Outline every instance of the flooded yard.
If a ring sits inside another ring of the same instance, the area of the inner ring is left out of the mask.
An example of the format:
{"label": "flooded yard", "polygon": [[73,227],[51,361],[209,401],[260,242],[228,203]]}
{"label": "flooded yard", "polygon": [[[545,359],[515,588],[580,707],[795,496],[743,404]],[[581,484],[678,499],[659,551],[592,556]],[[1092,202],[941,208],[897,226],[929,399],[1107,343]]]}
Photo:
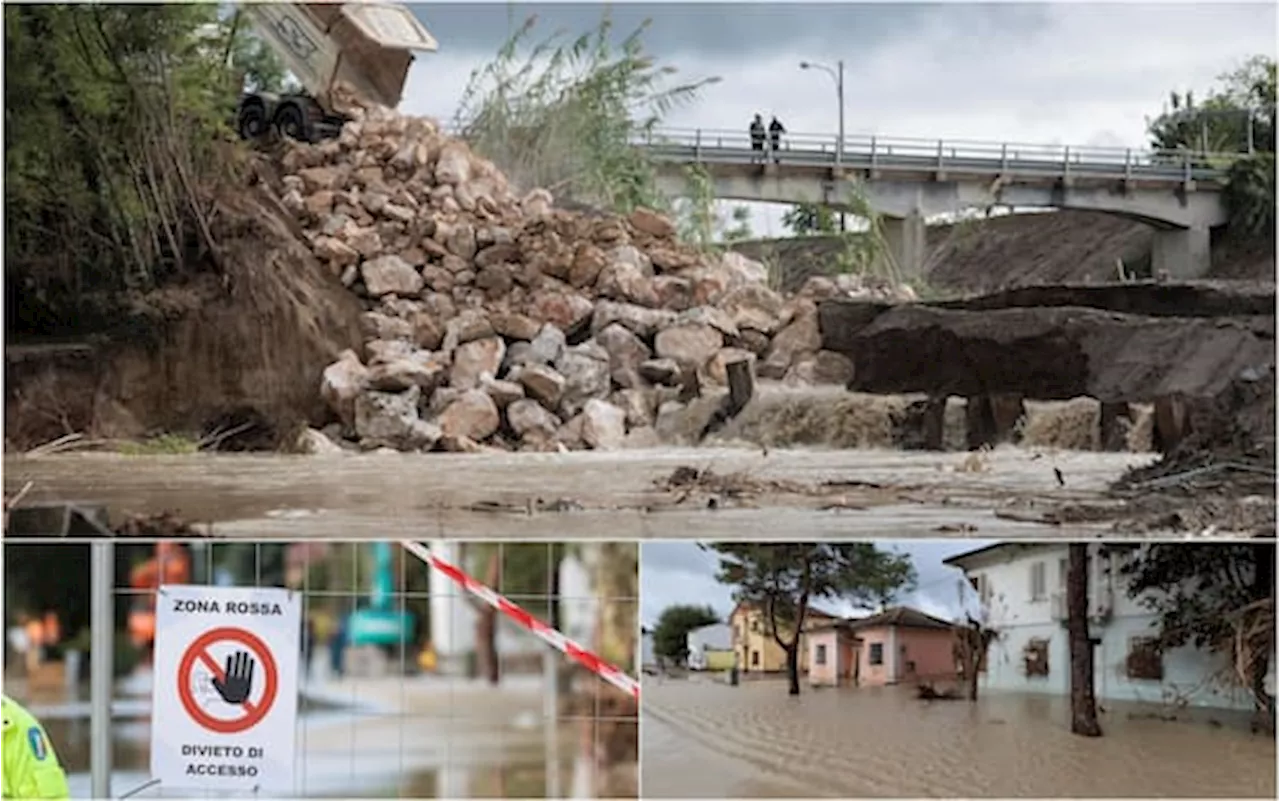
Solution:
{"label": "flooded yard", "polygon": [[977,703],[918,701],[912,688],[802,689],[801,697],[788,697],[784,682],[770,679],[746,682],[737,688],[703,679],[646,681],[642,713],[642,795],[646,797],[1276,797],[1276,739],[1249,733],[1239,713],[1204,711],[1196,722],[1171,722],[1152,718],[1151,710],[1109,703],[1100,719],[1105,736],[1093,740],[1070,734],[1068,699],[991,693]]}
{"label": "flooded yard", "polygon": [[[169,511],[223,536],[367,538],[407,537],[504,538],[654,538],[697,536],[701,538],[863,536],[967,536],[1016,537],[1095,536],[1107,530],[1105,523],[1049,525],[1028,521],[1061,504],[1115,505],[1103,492],[1127,467],[1152,462],[1152,454],[1045,451],[1006,447],[984,454],[904,452],[884,449],[759,449],[723,447],[542,454],[377,454],[321,457],[213,454],[181,456],[131,456],[92,454],[5,458],[5,493],[32,486],[23,503],[78,501],[106,505],[114,522],[130,514]],[[731,481],[719,490],[668,481],[680,467]]]}

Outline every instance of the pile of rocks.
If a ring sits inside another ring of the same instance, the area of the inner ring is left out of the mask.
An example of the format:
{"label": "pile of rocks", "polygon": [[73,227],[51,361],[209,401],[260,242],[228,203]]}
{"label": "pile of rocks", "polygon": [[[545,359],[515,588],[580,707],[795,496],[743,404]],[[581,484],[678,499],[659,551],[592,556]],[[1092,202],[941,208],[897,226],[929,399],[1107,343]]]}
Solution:
{"label": "pile of rocks", "polygon": [[519,197],[492,163],[473,154],[464,142],[442,135],[433,122],[374,108],[347,124],[338,138],[313,145],[292,143],[282,157],[281,202],[296,218],[315,255],[365,301],[363,353],[348,351],[324,371],[321,392],[338,419],[323,434],[309,432],[312,449],[340,442],[349,447],[470,451],[492,446],[508,449],[613,448],[655,442],[654,423],[709,388],[725,384],[727,363],[748,358],[763,378],[798,381],[847,380],[851,368],[841,355],[821,352],[815,301],[844,293],[902,298],[903,289],[813,278],[798,296],[786,299],[768,288],[765,267],[738,254],[710,253],[678,243],[672,221],[645,208],[624,217],[558,210],[549,191],[538,189]]}

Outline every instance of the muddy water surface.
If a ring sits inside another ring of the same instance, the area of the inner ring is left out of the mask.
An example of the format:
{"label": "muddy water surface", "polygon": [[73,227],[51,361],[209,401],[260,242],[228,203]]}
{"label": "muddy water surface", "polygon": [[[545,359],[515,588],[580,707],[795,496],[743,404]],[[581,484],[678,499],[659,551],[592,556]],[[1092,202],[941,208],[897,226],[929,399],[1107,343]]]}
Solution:
{"label": "muddy water surface", "polygon": [[[159,457],[77,454],[37,458],[5,457],[4,487],[7,494],[33,482],[25,502],[72,500],[105,504],[113,521],[133,513],[176,512],[192,522],[210,523],[216,535],[264,537],[580,537],[655,538],[693,536],[709,538],[865,535],[1042,537],[1097,534],[1103,527],[1080,525],[1054,527],[998,517],[997,512],[1031,515],[1061,503],[1107,503],[1103,489],[1129,466],[1151,462],[1151,454],[1068,452],[1049,453],[1009,447],[983,455],[875,450],[762,450],[739,448],[660,449],[597,453],[452,455],[410,454],[316,457],[272,455],[202,455]],[[683,465],[748,477],[750,486],[730,494],[660,489],[654,485]],[[1059,486],[1053,468],[1062,472],[1066,485]]]}
{"label": "muddy water surface", "polygon": [[708,681],[667,679],[646,682],[642,711],[641,790],[643,797],[1276,797],[1276,748],[1274,738],[1250,735],[1235,713],[1208,713],[1198,724],[1152,720],[1150,711],[1110,703],[1102,718],[1103,738],[1089,739],[1070,734],[1066,699],[992,693],[975,705],[964,702],[920,702],[909,688],[803,689],[799,698],[789,697],[781,680],[748,681],[738,688]]}

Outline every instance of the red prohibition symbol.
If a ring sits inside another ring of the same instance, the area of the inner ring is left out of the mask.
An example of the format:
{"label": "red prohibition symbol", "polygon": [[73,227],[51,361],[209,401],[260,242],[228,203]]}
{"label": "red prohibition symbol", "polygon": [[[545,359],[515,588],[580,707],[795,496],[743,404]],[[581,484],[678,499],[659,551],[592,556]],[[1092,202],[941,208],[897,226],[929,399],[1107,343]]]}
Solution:
{"label": "red prohibition symbol", "polygon": [[[245,630],[233,627],[222,627],[207,631],[190,644],[182,656],[177,673],[178,695],[184,709],[193,720],[204,728],[219,734],[234,734],[246,731],[261,722],[272,706],[278,690],[278,676],[277,667],[270,650],[260,638]],[[240,718],[224,719],[213,717],[198,704],[192,693],[192,674],[197,663],[203,664],[218,682],[224,682],[226,678],[223,669],[208,651],[211,646],[224,641],[236,642],[254,652],[260,662],[264,679],[264,692],[257,704],[246,698],[241,705],[245,713]]]}

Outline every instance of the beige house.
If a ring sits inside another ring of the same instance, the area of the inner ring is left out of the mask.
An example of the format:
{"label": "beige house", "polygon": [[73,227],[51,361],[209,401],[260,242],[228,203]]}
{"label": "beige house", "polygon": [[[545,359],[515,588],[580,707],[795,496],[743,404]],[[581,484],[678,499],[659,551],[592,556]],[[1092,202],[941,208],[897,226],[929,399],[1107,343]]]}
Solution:
{"label": "beige house", "polygon": [[[728,618],[732,630],[734,651],[738,658],[738,664],[745,673],[778,673],[786,671],[786,653],[773,636],[767,611],[758,605],[746,603],[739,603]],[[804,627],[799,643],[799,665],[801,673],[808,671],[809,651],[806,633],[812,629],[827,625],[840,618],[823,610],[810,607],[806,613]],[[787,629],[779,631],[784,640],[790,638],[792,630]]]}

